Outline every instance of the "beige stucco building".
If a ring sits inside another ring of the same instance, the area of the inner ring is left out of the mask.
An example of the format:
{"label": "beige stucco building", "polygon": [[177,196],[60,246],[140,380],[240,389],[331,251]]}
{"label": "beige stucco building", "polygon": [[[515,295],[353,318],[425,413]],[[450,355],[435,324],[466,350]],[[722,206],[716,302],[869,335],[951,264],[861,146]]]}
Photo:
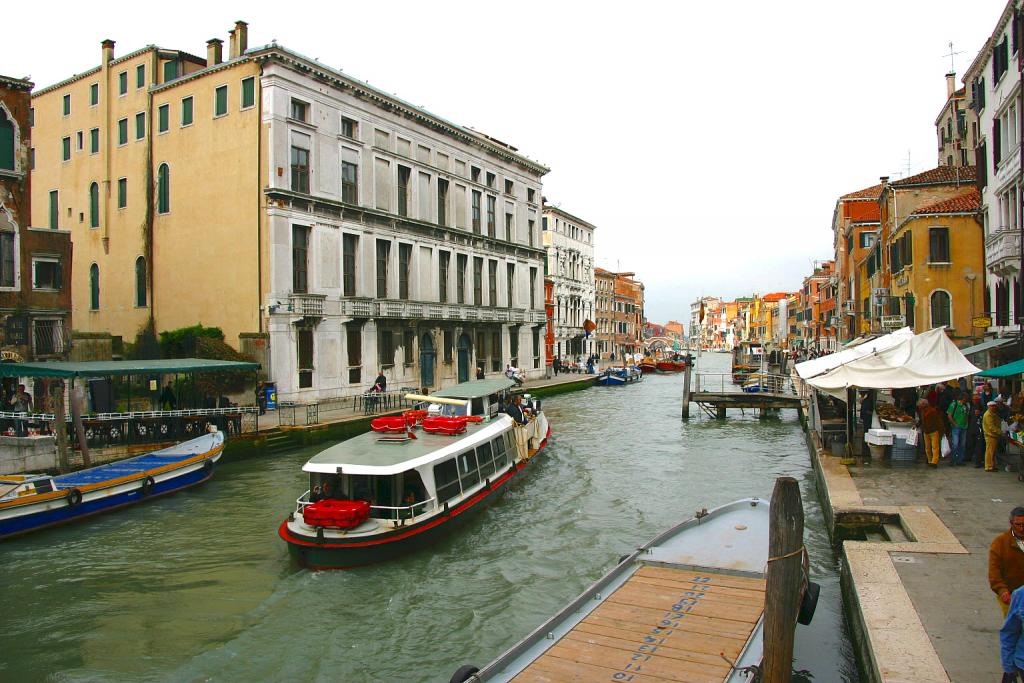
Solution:
{"label": "beige stucco building", "polygon": [[205,59],[152,46],[115,59],[112,41],[104,41],[101,66],[40,91],[35,98],[36,220],[71,228],[75,245],[74,305],[76,328],[132,338],[152,315],[157,332],[198,323],[221,327],[230,343],[245,349],[266,349],[262,360],[282,399],[305,401],[363,392],[381,369],[392,385],[432,389],[472,376],[478,363],[490,374],[514,362],[532,375],[543,374],[543,257],[540,234],[541,179],[548,169],[489,136],[457,125],[275,43],[248,49],[248,27],[240,21],[230,35],[227,59],[222,61],[221,41],[209,41]]}

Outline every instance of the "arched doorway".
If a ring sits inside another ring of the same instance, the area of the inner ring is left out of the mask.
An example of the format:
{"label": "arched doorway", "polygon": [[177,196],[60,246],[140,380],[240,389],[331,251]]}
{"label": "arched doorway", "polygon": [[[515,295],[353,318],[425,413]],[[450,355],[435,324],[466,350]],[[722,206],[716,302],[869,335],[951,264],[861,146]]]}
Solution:
{"label": "arched doorway", "polygon": [[420,341],[420,356],[421,386],[425,388],[433,386],[435,382],[435,364],[436,354],[432,336],[429,332],[423,334]]}
{"label": "arched doorway", "polygon": [[470,360],[471,342],[470,337],[464,333],[460,335],[457,343],[458,365],[458,382],[465,382],[470,380]]}

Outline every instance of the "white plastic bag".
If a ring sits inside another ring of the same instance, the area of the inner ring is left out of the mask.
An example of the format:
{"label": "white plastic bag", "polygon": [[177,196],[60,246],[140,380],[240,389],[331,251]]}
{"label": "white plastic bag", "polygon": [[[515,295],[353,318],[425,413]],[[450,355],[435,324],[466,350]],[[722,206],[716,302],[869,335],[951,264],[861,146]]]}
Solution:
{"label": "white plastic bag", "polygon": [[948,438],[944,435],[942,435],[940,450],[942,458],[946,458],[950,455],[951,451],[951,447]]}
{"label": "white plastic bag", "polygon": [[915,446],[918,444],[919,434],[919,430],[913,427],[908,433],[906,439],[906,446]]}

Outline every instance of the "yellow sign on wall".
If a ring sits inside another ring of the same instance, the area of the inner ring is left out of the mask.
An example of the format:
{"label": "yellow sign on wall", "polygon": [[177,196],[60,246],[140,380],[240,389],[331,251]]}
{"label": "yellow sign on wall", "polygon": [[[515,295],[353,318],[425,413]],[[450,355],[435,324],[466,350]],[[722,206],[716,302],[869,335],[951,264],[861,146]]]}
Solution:
{"label": "yellow sign on wall", "polygon": [[992,326],[992,318],[988,316],[977,316],[972,319],[972,323],[973,327],[978,328],[986,328]]}

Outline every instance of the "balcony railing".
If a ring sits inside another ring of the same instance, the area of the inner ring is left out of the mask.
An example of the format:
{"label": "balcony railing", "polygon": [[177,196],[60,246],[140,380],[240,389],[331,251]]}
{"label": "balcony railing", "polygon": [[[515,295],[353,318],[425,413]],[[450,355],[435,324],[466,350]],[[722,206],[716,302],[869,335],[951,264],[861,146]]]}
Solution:
{"label": "balcony railing", "polygon": [[326,315],[339,315],[357,318],[372,318],[444,320],[456,320],[522,323],[545,323],[546,319],[544,309],[482,307],[470,304],[444,304],[414,301],[342,298],[329,300],[325,295],[301,294],[290,294],[284,307],[278,310],[282,313],[315,317],[322,317]]}
{"label": "balcony railing", "polygon": [[985,255],[987,264],[991,265],[996,264],[1005,259],[1019,260],[1020,256],[1020,233],[1017,229],[1000,228],[989,235],[985,242]]}
{"label": "balcony railing", "polygon": [[324,314],[324,307],[325,295],[309,294],[292,294],[288,300],[289,311],[305,316],[311,316],[322,317]]}

